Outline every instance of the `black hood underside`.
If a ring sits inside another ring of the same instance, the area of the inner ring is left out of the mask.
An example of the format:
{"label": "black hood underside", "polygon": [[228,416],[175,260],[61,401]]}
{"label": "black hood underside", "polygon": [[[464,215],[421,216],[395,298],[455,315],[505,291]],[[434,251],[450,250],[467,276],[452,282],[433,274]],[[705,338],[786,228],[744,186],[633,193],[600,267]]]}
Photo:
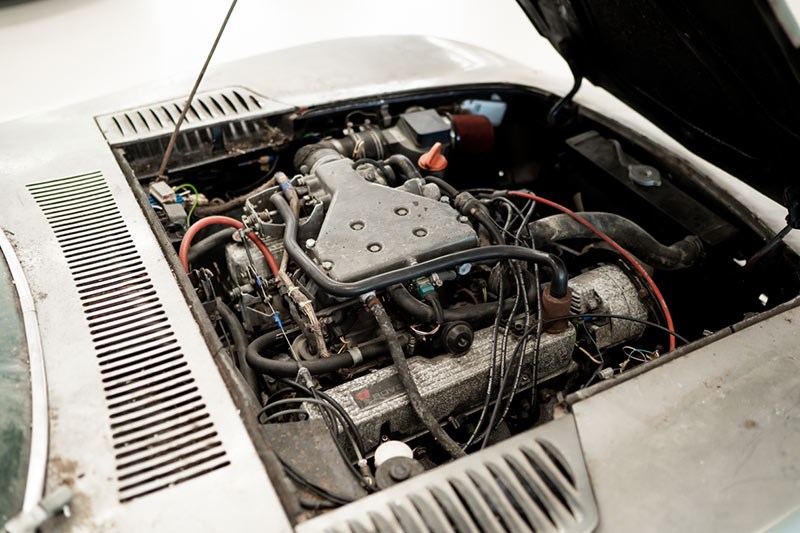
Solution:
{"label": "black hood underside", "polygon": [[[574,73],[606,89],[652,121],[688,148],[775,199],[782,202],[785,187],[799,183],[795,176],[800,147],[800,57],[767,1],[728,0],[519,0],[520,5],[537,28],[567,60]],[[797,23],[781,19],[785,25]]]}

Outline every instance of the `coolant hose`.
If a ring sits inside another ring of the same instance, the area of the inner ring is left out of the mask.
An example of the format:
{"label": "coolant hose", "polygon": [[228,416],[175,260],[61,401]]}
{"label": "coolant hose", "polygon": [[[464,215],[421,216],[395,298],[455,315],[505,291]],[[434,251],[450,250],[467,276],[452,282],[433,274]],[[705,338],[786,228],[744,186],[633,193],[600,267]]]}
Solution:
{"label": "coolant hose", "polygon": [[[690,235],[670,246],[663,245],[642,228],[632,221],[616,214],[603,212],[582,212],[577,214],[649,265],[658,269],[667,270],[687,269],[703,257],[703,246],[699,238]],[[569,239],[598,239],[597,235],[588,228],[566,214],[558,214],[531,222],[528,226],[538,245]]]}
{"label": "coolant hose", "polygon": [[252,389],[254,393],[258,394],[257,381],[257,377],[254,371],[246,362],[246,352],[248,345],[248,341],[246,333],[241,323],[232,310],[221,299],[217,298],[216,303],[220,317],[226,328],[230,332],[235,348],[239,369],[245,380]]}
{"label": "coolant hose", "polygon": [[[239,230],[246,228],[242,222],[232,218],[224,216],[210,216],[201,219],[190,226],[186,232],[180,244],[179,255],[180,260],[186,272],[189,273],[189,253],[191,244],[193,239],[199,231],[211,225],[224,225]],[[274,276],[277,278],[279,273],[278,265],[270,251],[256,234],[251,231],[245,234],[256,246],[264,256],[269,267]],[[284,200],[287,211],[291,213],[289,206]]]}
{"label": "coolant hose", "polygon": [[456,459],[466,455],[459,445],[448,435],[440,424],[427,408],[411,373],[397,333],[392,325],[391,320],[378,298],[373,295],[367,299],[366,304],[378,323],[387,343],[398,376],[405,389],[414,410],[420,420],[433,437],[452,458]]}
{"label": "coolant hose", "polygon": [[297,241],[298,222],[285,199],[278,193],[270,198],[284,221],[284,248],[290,256],[317,285],[330,295],[341,297],[352,297],[455,267],[463,264],[506,259],[514,259],[533,262],[545,265],[552,271],[550,290],[552,295],[558,298],[566,297],[568,286],[568,273],[565,265],[557,256],[522,247],[506,245],[487,246],[456,252],[416,264],[380,274],[354,282],[339,282],[328,277],[303,250]]}
{"label": "coolant hose", "polygon": [[274,330],[258,337],[247,346],[245,358],[248,365],[258,372],[274,377],[282,377],[295,378],[301,366],[307,369],[313,375],[321,375],[352,367],[387,353],[387,347],[385,342],[372,342],[349,350],[343,353],[331,355],[330,357],[298,362],[290,360],[278,360],[262,356],[259,352],[265,348],[275,343],[281,334],[281,330]]}

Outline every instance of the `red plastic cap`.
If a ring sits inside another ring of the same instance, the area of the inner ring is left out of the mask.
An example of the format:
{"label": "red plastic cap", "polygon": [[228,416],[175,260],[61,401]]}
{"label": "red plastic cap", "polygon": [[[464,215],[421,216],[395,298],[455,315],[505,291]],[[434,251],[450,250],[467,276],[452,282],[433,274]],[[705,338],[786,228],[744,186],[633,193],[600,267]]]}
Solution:
{"label": "red plastic cap", "polygon": [[419,157],[418,166],[422,169],[432,172],[438,172],[443,170],[447,167],[448,163],[447,159],[441,152],[443,146],[441,142],[436,142],[429,151]]}

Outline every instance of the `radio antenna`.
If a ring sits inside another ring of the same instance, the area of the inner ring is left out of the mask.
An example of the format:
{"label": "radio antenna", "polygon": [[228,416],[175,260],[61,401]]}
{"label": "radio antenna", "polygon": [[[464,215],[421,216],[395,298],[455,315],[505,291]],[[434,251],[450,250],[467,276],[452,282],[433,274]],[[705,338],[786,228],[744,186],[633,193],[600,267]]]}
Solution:
{"label": "radio antenna", "polygon": [[193,87],[177,120],[166,149],[157,174],[158,179],[167,180],[166,174],[167,166],[175,145],[180,128],[191,105],[194,97],[203,78],[209,64],[238,0],[232,0],[231,4],[228,10],[211,48],[199,73]]}

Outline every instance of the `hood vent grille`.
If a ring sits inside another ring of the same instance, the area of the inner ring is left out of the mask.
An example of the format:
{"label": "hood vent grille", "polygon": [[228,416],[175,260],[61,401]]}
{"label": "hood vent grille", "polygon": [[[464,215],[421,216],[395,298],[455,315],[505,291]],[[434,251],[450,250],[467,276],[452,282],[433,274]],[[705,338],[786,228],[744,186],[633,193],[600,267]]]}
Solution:
{"label": "hood vent grille", "polygon": [[[109,143],[115,145],[151,139],[171,134],[185,103],[184,97],[138,108],[97,117],[97,122]],[[197,94],[187,114],[181,131],[207,127],[233,120],[244,120],[263,116],[269,106],[264,98],[244,88],[236,87]]]}
{"label": "hood vent grille", "polygon": [[[331,531],[352,533],[394,531],[416,532],[433,531],[453,531],[486,532],[491,531],[542,532],[592,532],[598,524],[598,514],[578,442],[573,419],[565,417],[526,434],[521,435],[358,502],[356,510],[346,506],[329,514],[302,524],[297,531]],[[546,428],[547,435],[537,437],[534,433],[544,433]]]}
{"label": "hood vent grille", "polygon": [[227,458],[163,307],[159,300],[149,275],[103,176],[98,172],[27,185],[28,189],[45,215],[56,237],[74,281],[93,343],[106,397],[114,449],[120,501],[124,502],[171,486],[226,466]]}

